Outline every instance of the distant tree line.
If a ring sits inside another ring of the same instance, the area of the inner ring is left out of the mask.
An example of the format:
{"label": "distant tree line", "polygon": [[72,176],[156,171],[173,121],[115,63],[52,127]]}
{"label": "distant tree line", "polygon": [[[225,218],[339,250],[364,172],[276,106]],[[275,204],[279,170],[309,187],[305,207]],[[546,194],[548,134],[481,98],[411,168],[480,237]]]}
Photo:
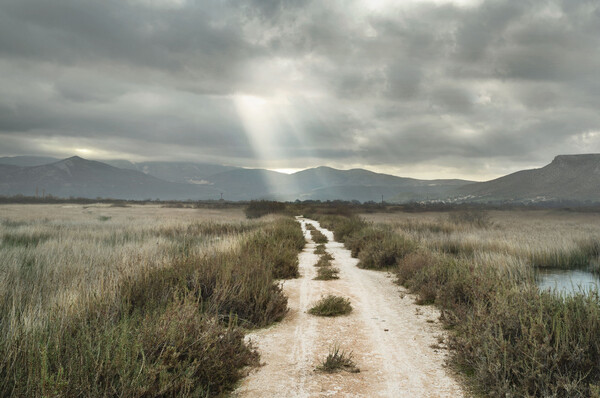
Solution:
{"label": "distant tree line", "polygon": [[146,204],[158,204],[164,207],[181,208],[235,208],[244,207],[246,214],[250,219],[273,213],[300,214],[346,214],[384,212],[438,212],[480,210],[552,209],[560,209],[568,211],[591,212],[600,212],[600,201],[571,201],[567,200],[524,203],[513,202],[461,203],[435,202],[413,202],[401,204],[370,201],[366,202],[341,200],[311,200],[288,202],[284,202],[268,200],[244,201],[200,200],[162,200],[158,199],[130,200],[107,198],[84,198],[78,197],[62,198],[49,195],[43,197],[19,195],[10,196],[0,196],[0,204],[60,204],[64,203],[85,204],[103,203],[115,206],[122,206]]}

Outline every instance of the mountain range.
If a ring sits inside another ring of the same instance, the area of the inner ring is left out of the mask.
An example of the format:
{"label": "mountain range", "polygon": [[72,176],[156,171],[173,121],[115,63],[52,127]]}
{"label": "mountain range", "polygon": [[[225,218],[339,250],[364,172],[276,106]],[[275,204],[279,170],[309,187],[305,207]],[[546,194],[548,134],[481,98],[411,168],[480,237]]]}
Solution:
{"label": "mountain range", "polygon": [[579,155],[559,155],[549,164],[541,168],[520,171],[490,181],[464,185],[456,190],[457,195],[455,199],[462,201],[489,202],[537,202],[560,201],[583,201],[600,202],[600,154],[581,154]]}
{"label": "mountain range", "polygon": [[324,166],[303,170],[290,175],[263,169],[252,169],[212,164],[185,162],[132,162],[125,160],[96,161],[75,157],[61,160],[53,158],[25,156],[0,158],[0,196],[21,194],[31,196],[44,193],[59,197],[183,200],[215,200],[221,198],[234,201],[255,199],[294,200],[344,200],[402,202],[417,201],[494,202],[600,201],[600,154],[582,155],[559,155],[548,165],[538,169],[524,170],[491,181],[477,182],[455,179],[423,180],[376,173],[362,169],[340,170]]}

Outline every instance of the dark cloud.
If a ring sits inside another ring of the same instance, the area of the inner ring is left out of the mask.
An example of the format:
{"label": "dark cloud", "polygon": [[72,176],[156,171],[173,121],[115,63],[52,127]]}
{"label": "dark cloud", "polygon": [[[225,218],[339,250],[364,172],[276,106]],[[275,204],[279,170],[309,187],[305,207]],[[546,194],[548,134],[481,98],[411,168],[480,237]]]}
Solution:
{"label": "dark cloud", "polygon": [[218,1],[180,0],[3,0],[0,10],[0,155],[37,154],[66,154],[74,148],[88,148],[99,156],[211,161],[248,166],[306,167],[323,164],[373,167],[400,173],[429,168],[474,178],[505,173],[513,163],[515,169],[551,159],[555,154],[600,150],[600,144],[594,143],[600,129],[600,6],[597,2],[566,0],[531,1],[488,0],[468,2],[391,2],[379,8],[367,0],[339,3],[305,0],[238,0]]}

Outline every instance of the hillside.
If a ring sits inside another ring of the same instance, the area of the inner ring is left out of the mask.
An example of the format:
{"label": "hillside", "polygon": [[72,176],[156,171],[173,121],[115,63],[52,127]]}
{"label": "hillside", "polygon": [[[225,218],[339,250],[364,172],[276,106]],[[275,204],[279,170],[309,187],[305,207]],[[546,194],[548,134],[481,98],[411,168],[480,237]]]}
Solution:
{"label": "hillside", "polygon": [[469,181],[457,180],[419,180],[372,172],[364,169],[341,170],[322,166],[301,171],[288,175],[271,171],[258,169],[238,169],[214,175],[207,179],[214,187],[220,189],[227,198],[254,199],[262,198],[284,200],[340,200],[381,201],[382,194],[387,201],[397,201],[418,200],[443,196],[457,187],[469,183]]}
{"label": "hillside", "polygon": [[116,167],[125,169],[136,170],[144,173],[167,181],[190,184],[203,185],[207,184],[207,178],[216,174],[240,168],[215,164],[187,162],[169,162],[163,161],[141,162],[132,162],[125,160],[108,160],[103,162]]}
{"label": "hillside", "polygon": [[362,169],[340,170],[324,166],[303,170],[290,175],[263,169],[248,169],[199,163],[173,162],[150,162],[136,163],[120,160],[111,161],[117,168],[102,162],[86,160],[76,156],[47,164],[22,167],[53,160],[49,158],[29,157],[0,158],[0,196],[21,194],[30,196],[44,192],[58,197],[115,198],[125,199],[206,200],[223,198],[234,201],[259,199],[292,200],[341,200],[376,201],[400,202],[447,199],[459,202],[503,202],[600,201],[600,154],[581,155],[559,155],[549,164],[541,168],[521,171],[489,181],[476,183],[462,180],[422,180],[377,173]]}
{"label": "hillside", "polygon": [[42,192],[59,197],[112,198],[135,199],[177,199],[181,200],[190,199],[218,199],[219,195],[212,187],[186,184],[179,184],[162,180],[137,171],[117,168],[100,162],[86,160],[77,156],[41,166],[22,167],[3,165],[0,169],[0,195],[13,195],[20,194],[32,196]]}
{"label": "hillside", "polygon": [[459,188],[455,191],[456,199],[471,201],[510,201],[533,202],[562,200],[581,201],[600,201],[600,154],[585,154],[581,155],[557,155],[551,163],[539,169],[523,170],[500,178],[485,182],[469,184]]}

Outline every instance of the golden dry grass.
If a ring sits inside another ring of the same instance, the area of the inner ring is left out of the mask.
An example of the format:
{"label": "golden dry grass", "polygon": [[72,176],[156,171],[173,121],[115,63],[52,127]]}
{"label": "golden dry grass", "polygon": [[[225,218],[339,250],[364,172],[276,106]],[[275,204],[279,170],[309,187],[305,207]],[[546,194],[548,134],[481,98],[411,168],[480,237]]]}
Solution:
{"label": "golden dry grass", "polygon": [[415,213],[369,214],[361,215],[368,221],[391,225],[395,231],[411,238],[428,248],[454,254],[472,255],[478,260],[496,264],[509,263],[527,263],[547,261],[559,265],[561,255],[577,253],[588,242],[600,242],[600,214],[592,213],[583,213],[555,210],[519,210],[517,211],[488,211],[490,224],[487,228],[481,228],[471,225],[452,222],[448,213]]}
{"label": "golden dry grass", "polygon": [[274,279],[294,277],[297,273],[297,252],[306,244],[298,222],[278,216],[269,216],[257,221],[247,221],[241,210],[190,209],[149,206],[114,207],[102,205],[0,205],[0,358],[0,396],[113,396],[116,390],[124,396],[211,396],[225,393],[241,376],[241,368],[256,362],[257,354],[243,339],[244,331],[237,326],[261,327],[280,319],[285,315],[287,299]]}
{"label": "golden dry grass", "polygon": [[[71,312],[76,311],[80,302],[96,297],[107,297],[116,294],[116,287],[124,277],[168,265],[181,252],[198,255],[209,250],[224,250],[239,242],[239,233],[223,233],[218,225],[227,224],[232,226],[232,232],[242,231],[251,228],[259,222],[247,222],[242,210],[186,209],[175,209],[149,205],[120,208],[103,205],[2,205],[0,209],[0,262],[2,269],[0,276],[0,305],[12,314],[9,324],[32,327],[45,321],[48,309],[52,307],[54,317],[62,311]],[[7,242],[10,237],[20,239]]]}

